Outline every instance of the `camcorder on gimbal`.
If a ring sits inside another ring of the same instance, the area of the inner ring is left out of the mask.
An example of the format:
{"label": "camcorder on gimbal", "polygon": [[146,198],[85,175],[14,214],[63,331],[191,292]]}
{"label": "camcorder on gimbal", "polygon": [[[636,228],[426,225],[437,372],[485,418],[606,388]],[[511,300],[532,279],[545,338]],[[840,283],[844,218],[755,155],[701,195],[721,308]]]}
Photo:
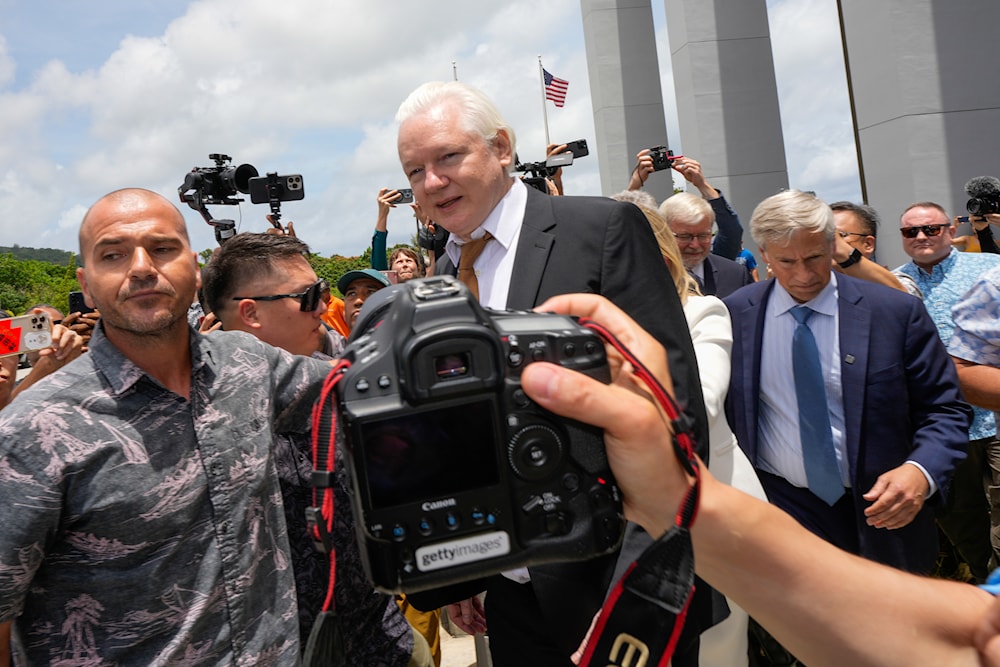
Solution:
{"label": "camcorder on gimbal", "polygon": [[567,148],[565,152],[550,156],[545,161],[526,163],[521,163],[517,155],[515,155],[515,162],[514,171],[528,174],[522,178],[524,183],[544,193],[549,194],[546,179],[552,177],[559,168],[572,165],[575,158],[582,157],[590,154],[585,138],[566,143]]}
{"label": "camcorder on gimbal", "polygon": [[245,163],[238,166],[231,166],[232,158],[228,155],[213,152],[208,157],[216,163],[211,167],[196,167],[186,174],[183,182],[178,188],[180,200],[199,212],[206,221],[215,228],[216,241],[221,244],[236,233],[234,220],[215,219],[207,209],[207,205],[237,205],[244,200],[237,193],[250,194],[252,204],[269,203],[274,226],[280,229],[280,202],[299,200],[305,198],[302,175],[279,175],[275,172],[268,173],[265,177],[258,176],[258,171],[253,165]]}

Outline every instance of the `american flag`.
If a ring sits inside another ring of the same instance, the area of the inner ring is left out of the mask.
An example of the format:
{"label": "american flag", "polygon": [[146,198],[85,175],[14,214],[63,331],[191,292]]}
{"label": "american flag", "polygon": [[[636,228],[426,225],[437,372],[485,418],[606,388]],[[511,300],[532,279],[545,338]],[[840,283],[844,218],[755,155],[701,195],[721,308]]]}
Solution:
{"label": "american flag", "polygon": [[564,106],[566,94],[568,87],[568,82],[553,75],[543,68],[543,72],[545,89],[545,95],[546,99],[553,101],[556,107],[560,108]]}

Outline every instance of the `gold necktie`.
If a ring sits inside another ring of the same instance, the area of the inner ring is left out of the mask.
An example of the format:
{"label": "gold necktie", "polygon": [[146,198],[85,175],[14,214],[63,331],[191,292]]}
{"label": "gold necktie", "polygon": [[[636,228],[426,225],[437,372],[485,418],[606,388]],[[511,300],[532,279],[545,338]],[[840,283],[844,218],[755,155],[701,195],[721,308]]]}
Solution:
{"label": "gold necktie", "polygon": [[483,251],[486,245],[493,237],[488,231],[482,237],[467,242],[461,246],[461,251],[457,276],[460,281],[464,283],[478,301],[479,300],[478,279],[474,268],[474,264]]}

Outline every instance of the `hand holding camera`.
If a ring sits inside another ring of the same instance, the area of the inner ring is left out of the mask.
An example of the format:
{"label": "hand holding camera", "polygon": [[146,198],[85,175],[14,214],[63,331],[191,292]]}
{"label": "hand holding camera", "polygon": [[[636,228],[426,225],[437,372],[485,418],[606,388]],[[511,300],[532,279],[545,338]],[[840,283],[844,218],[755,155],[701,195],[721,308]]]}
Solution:
{"label": "hand holding camera", "polygon": [[520,375],[535,362],[549,361],[604,383],[612,378],[600,337],[568,316],[546,313],[501,312],[484,310],[461,283],[449,276],[413,280],[375,293],[366,304],[342,358],[351,364],[339,381],[337,406],[323,405],[320,425],[329,421],[334,408],[344,436],[355,489],[359,542],[372,582],[382,590],[412,592],[437,587],[527,565],[589,558],[615,549],[623,533],[619,494],[607,462],[601,430],[575,420],[560,418],[529,398],[521,388]]}

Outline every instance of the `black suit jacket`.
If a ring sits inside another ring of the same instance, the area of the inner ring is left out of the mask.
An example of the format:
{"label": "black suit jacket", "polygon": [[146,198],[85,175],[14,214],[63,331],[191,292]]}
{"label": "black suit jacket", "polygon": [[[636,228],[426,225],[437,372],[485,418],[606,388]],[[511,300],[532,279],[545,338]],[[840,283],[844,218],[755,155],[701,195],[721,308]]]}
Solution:
{"label": "black suit jacket", "polygon": [[[508,309],[530,309],[552,296],[578,292],[602,294],[625,311],[666,347],[678,402],[694,417],[701,457],[708,457],[707,423],[694,352],[681,304],[648,222],[636,206],[601,197],[551,197],[530,188],[515,258],[507,303]],[[491,649],[496,667],[570,665],[568,658],[585,634],[594,614],[600,608],[618,564],[631,563],[651,541],[638,527],[631,526],[620,553],[580,563],[564,563],[530,568],[531,585],[516,584],[496,575],[485,582]],[[434,608],[448,601],[462,600],[485,589],[483,580],[409,597],[417,608]],[[436,264],[437,274],[455,274],[453,262],[445,254]],[[689,621],[693,627],[700,623],[697,619]],[[711,605],[704,612],[711,616]]]}
{"label": "black suit jacket", "polygon": [[704,261],[704,276],[702,292],[706,295],[716,296],[722,299],[739,289],[753,282],[752,278],[746,266],[725,258],[709,254]]}

